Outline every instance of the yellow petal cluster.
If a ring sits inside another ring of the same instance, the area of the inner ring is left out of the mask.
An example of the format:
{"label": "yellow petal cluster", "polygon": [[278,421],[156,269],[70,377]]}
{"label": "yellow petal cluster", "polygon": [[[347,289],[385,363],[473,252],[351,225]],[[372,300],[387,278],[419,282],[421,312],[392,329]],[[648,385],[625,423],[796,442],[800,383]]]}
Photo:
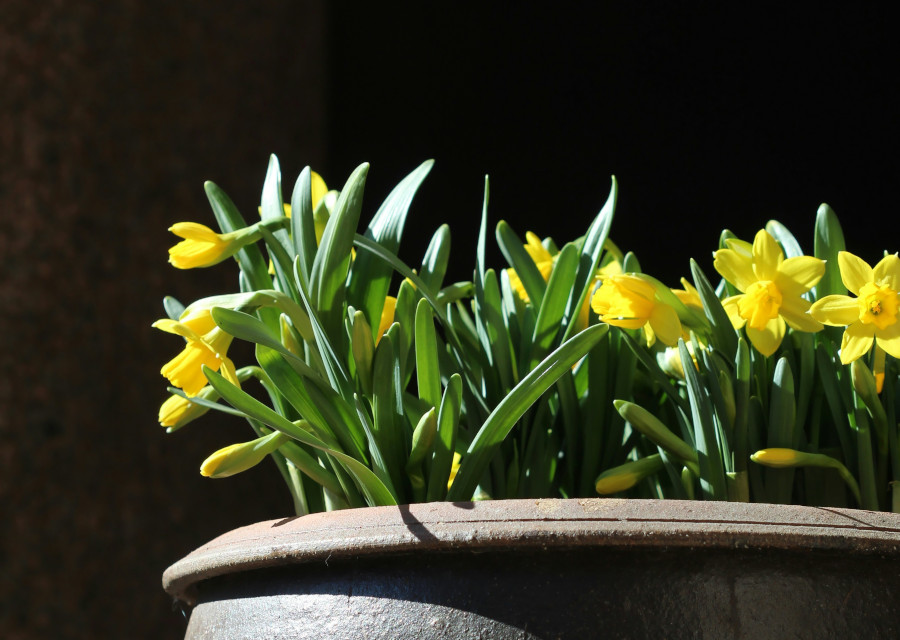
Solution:
{"label": "yellow petal cluster", "polygon": [[900,323],[897,318],[900,307],[900,258],[895,254],[885,256],[873,269],[867,262],[849,252],[843,251],[837,256],[843,285],[856,297],[840,295],[829,295],[812,304],[811,313],[819,321],[830,326],[845,326],[840,353],[842,364],[851,363],[869,351],[874,343],[881,349],[895,358],[900,358]]}
{"label": "yellow petal cluster", "polygon": [[824,261],[808,256],[801,256],[785,259],[783,251],[773,237],[764,228],[756,234],[753,244],[735,240],[725,241],[729,247],[715,252],[714,268],[742,293],[725,299],[722,303],[735,329],[745,327],[750,342],[762,355],[771,356],[780,346],[786,331],[786,325],[796,330],[814,332],[822,330],[822,324],[807,313],[811,303],[801,297],[821,279],[825,269]]}
{"label": "yellow petal cluster", "polygon": [[184,349],[176,356],[162,367],[161,374],[167,378],[172,386],[180,388],[189,396],[197,395],[206,385],[207,381],[202,369],[204,365],[216,371],[222,370],[224,376],[233,382],[237,381],[236,371],[232,362],[226,356],[233,337],[216,326],[211,316],[211,310],[206,307],[177,321],[165,319],[154,322],[153,327],[182,336],[187,341]]}
{"label": "yellow petal cluster", "polygon": [[591,300],[591,307],[599,315],[601,322],[627,329],[643,329],[648,346],[653,344],[657,336],[665,345],[674,346],[683,332],[677,313],[673,307],[658,300],[655,286],[635,274],[621,274],[605,277],[601,286],[594,294]]}
{"label": "yellow petal cluster", "polygon": [[238,238],[240,232],[221,234],[215,232],[207,226],[192,222],[179,222],[170,227],[168,231],[184,239],[169,249],[169,261],[175,268],[186,269],[212,266],[231,256],[243,245]]}

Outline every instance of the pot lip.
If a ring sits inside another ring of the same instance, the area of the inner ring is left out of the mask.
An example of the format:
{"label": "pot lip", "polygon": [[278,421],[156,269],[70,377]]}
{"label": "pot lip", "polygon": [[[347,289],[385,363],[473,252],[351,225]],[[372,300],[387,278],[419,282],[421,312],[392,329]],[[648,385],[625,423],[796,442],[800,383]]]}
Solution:
{"label": "pot lip", "polygon": [[240,527],[215,538],[169,567],[163,574],[163,588],[177,599],[193,605],[197,583],[218,576],[286,564],[318,562],[377,554],[432,553],[558,547],[671,547],[696,548],[832,550],[861,553],[878,553],[900,557],[900,514],[828,507],[700,501],[592,498],[588,499],[524,499],[475,502],[446,502],[354,509],[283,518]]}

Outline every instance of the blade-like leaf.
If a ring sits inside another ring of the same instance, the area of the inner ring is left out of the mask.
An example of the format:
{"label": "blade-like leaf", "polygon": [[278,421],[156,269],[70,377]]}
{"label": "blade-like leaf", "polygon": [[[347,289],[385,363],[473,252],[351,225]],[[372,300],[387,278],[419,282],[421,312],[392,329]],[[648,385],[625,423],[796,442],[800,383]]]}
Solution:
{"label": "blade-like leaf", "polygon": [[462,500],[471,498],[478,483],[491,461],[498,448],[514,425],[529,407],[598,342],[608,330],[607,325],[595,325],[578,334],[566,342],[535,367],[492,411],[471,443],[448,495],[449,500]]}
{"label": "blade-like leaf", "polygon": [[[398,253],[408,210],[416,193],[433,166],[433,160],[428,160],[422,164],[399,183],[391,192],[373,217],[364,234],[368,238],[378,243],[393,254]],[[348,284],[347,299],[354,308],[363,310],[372,326],[376,329],[389,288],[393,271],[391,267],[370,253],[365,252],[358,254],[351,270]]]}
{"label": "blade-like leaf", "polygon": [[237,387],[216,372],[204,366],[204,373],[212,386],[229,404],[253,418],[285,434],[302,443],[323,451],[337,460],[354,478],[371,506],[381,506],[396,505],[396,501],[389,490],[368,467],[353,458],[331,448],[324,443]]}

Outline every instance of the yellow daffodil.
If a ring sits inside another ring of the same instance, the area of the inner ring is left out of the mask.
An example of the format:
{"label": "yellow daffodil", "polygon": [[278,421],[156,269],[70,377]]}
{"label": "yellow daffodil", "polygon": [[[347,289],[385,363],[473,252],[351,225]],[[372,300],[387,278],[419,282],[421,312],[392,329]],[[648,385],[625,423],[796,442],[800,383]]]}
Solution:
{"label": "yellow daffodil", "polygon": [[232,382],[237,382],[237,375],[233,364],[226,354],[232,340],[231,336],[215,325],[209,309],[203,309],[177,321],[166,319],[155,322],[153,327],[184,337],[187,343],[183,351],[163,366],[161,372],[173,386],[180,388],[189,396],[197,395],[206,385],[207,381],[202,371],[203,364],[216,371],[222,369],[223,375]]}
{"label": "yellow daffodil", "polygon": [[231,445],[217,451],[211,455],[201,464],[200,472],[204,477],[221,478],[231,476],[251,468],[259,463],[268,455],[274,452],[283,444],[289,441],[289,437],[278,431],[274,431],[269,434],[251,441]]}
{"label": "yellow daffodil", "polygon": [[382,311],[377,334],[376,333],[375,344],[377,345],[381,338],[394,322],[395,311],[397,300],[395,297],[390,296],[386,296],[385,302]]}
{"label": "yellow daffodil", "polygon": [[886,256],[873,268],[862,259],[848,252],[842,251],[837,255],[843,284],[857,298],[841,295],[828,295],[812,305],[811,312],[816,319],[831,326],[846,326],[842,340],[840,355],[842,363],[848,364],[868,352],[874,343],[895,358],[900,358],[900,323],[897,318],[900,307],[900,258],[895,254]]}
{"label": "yellow daffodil", "polygon": [[668,346],[675,345],[682,332],[681,324],[676,311],[673,307],[658,300],[655,285],[635,274],[621,274],[604,278],[601,286],[594,294],[591,301],[591,307],[599,315],[602,322],[627,329],[643,329],[647,345],[652,345],[657,337]]}
{"label": "yellow daffodil", "polygon": [[220,234],[201,224],[190,222],[179,222],[170,227],[169,231],[184,239],[169,249],[169,261],[175,268],[186,269],[212,266],[226,259],[238,251],[244,244],[245,230],[236,231],[224,234]]}
{"label": "yellow daffodil", "polygon": [[[537,235],[529,231],[526,234],[527,243],[523,246],[537,267],[545,282],[548,281],[553,268],[554,260],[554,256],[546,249]],[[524,302],[529,302],[530,299],[518,275],[514,269],[511,268],[507,270],[511,285],[516,292]]]}
{"label": "yellow daffodil", "polygon": [[686,306],[696,309],[702,312],[704,309],[703,304],[698,291],[687,279],[682,277],[680,281],[684,289],[672,289],[673,294]]}
{"label": "yellow daffodil", "polygon": [[725,299],[722,303],[734,327],[739,329],[745,326],[750,343],[763,355],[771,355],[778,349],[784,337],[787,325],[796,330],[815,332],[822,329],[822,324],[807,313],[811,305],[802,296],[821,279],[825,268],[824,261],[808,256],[799,256],[786,259],[776,240],[765,230],[759,230],[752,245],[731,239],[725,242],[729,247],[715,252],[714,268],[742,293]]}

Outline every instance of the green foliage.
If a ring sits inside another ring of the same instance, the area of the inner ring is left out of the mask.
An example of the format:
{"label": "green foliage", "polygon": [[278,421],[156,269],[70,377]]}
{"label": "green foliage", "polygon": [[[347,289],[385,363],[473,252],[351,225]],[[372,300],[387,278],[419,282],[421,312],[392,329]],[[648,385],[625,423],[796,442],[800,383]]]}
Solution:
{"label": "green foliage", "polygon": [[[259,222],[249,224],[222,190],[208,182],[205,190],[222,233],[253,229],[252,237],[232,254],[240,270],[237,291],[184,305],[168,296],[161,326],[210,351],[202,367],[209,385],[191,398],[176,387],[161,419],[172,433],[212,409],[246,418],[257,439],[212,455],[217,477],[245,470],[269,454],[285,481],[297,512],[427,501],[527,497],[584,497],[610,493],[635,497],[760,501],[900,509],[900,447],[897,429],[898,362],[878,350],[848,367],[839,361],[840,328],[808,333],[790,328],[770,356],[758,351],[758,336],[736,323],[733,296],[746,293],[727,280],[711,282],[697,262],[689,262],[694,291],[679,297],[658,279],[641,273],[637,255],[622,252],[608,239],[619,188],[614,178],[607,200],[582,237],[565,242],[528,235],[528,246],[507,221],[496,222],[494,236],[508,265],[494,269],[484,262],[491,223],[486,179],[472,281],[445,283],[450,256],[450,227],[438,226],[416,270],[398,258],[407,214],[433,162],[423,163],[398,184],[358,234],[367,211],[363,198],[369,165],[358,166],[341,190],[313,203],[311,169],[303,169],[294,186],[287,220],[278,161],[272,155],[262,191]],[[814,256],[826,261],[824,275],[804,296],[810,302],[847,293],[836,262],[845,242],[834,211],[822,204],[815,221]],[[799,242],[784,225],[770,220],[765,227],[786,259],[805,259]],[[252,344],[256,361],[235,373],[226,353],[231,340]],[[662,345],[656,323],[677,316],[683,334],[676,344]],[[651,286],[653,300],[631,298],[626,284],[635,273],[644,292]],[[749,247],[724,230],[719,248],[740,252]],[[612,305],[603,320],[588,308],[595,295]],[[618,294],[605,287],[626,272]],[[242,386],[257,383],[268,403]]]}

